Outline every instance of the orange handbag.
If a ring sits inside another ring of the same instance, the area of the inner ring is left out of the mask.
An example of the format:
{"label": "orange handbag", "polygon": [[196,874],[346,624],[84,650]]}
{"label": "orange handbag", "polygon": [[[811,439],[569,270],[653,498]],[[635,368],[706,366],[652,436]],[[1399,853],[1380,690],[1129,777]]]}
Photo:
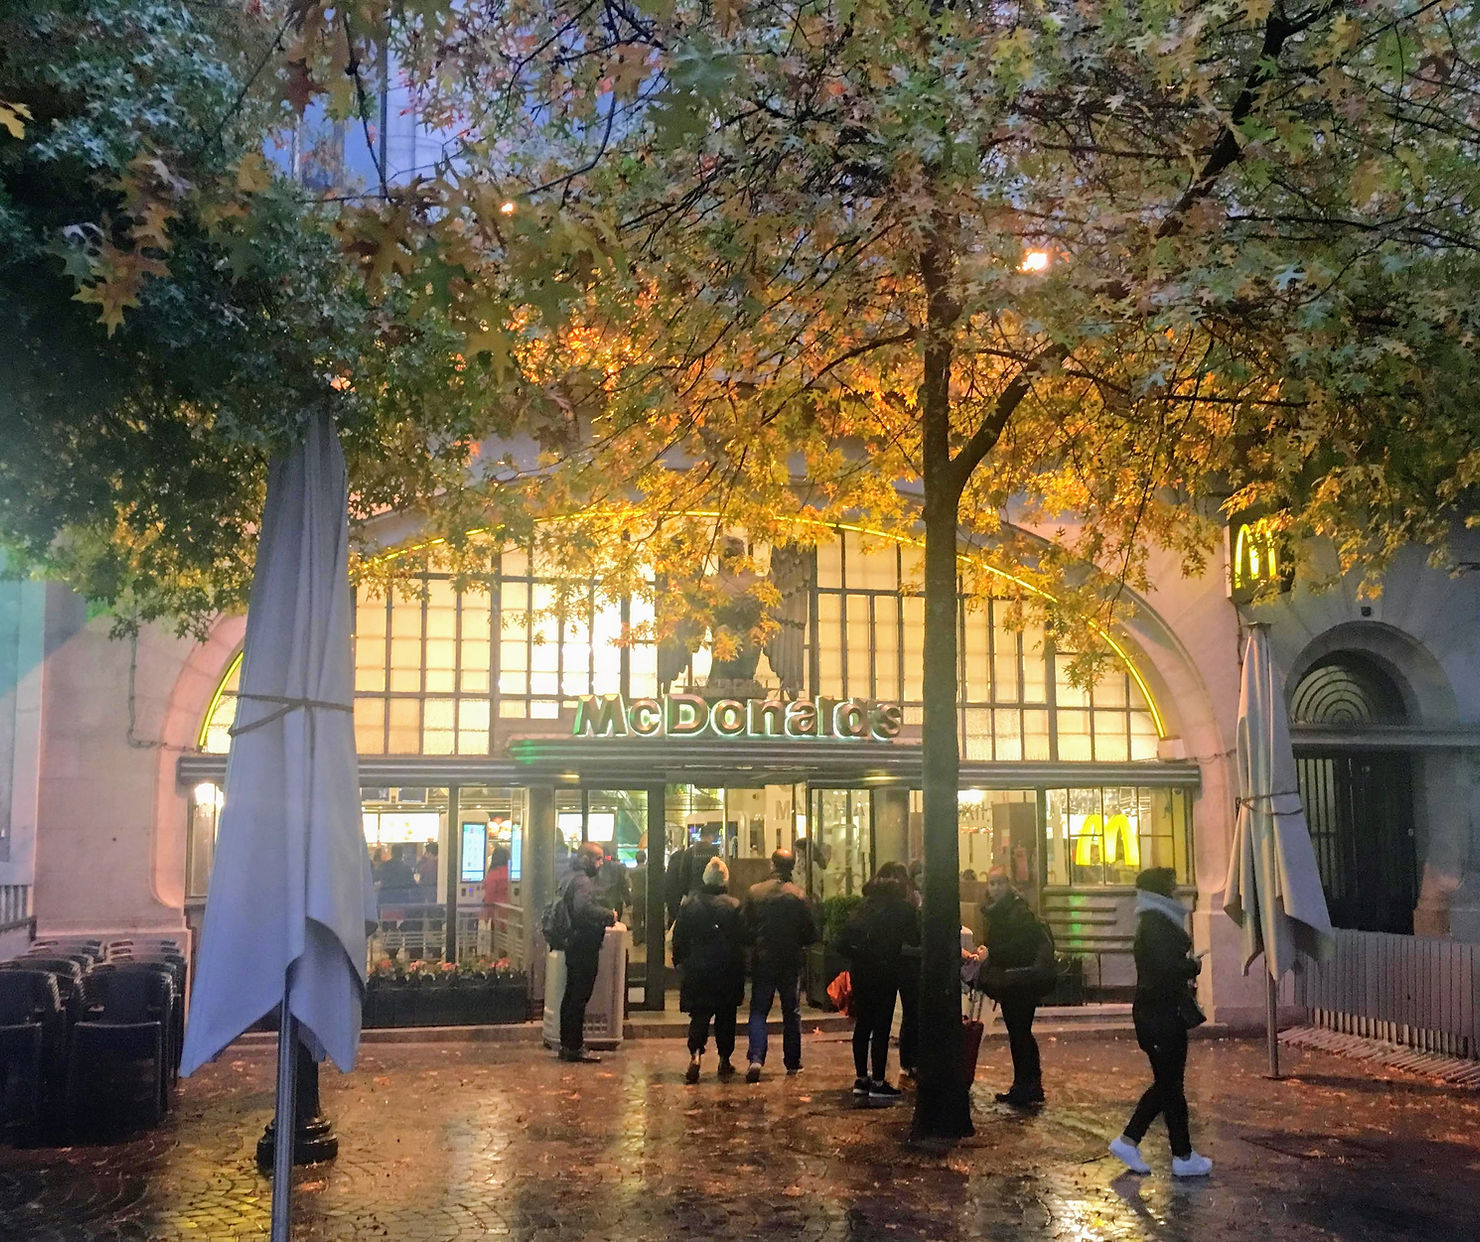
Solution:
{"label": "orange handbag", "polygon": [[846,970],[839,973],[827,987],[827,995],[838,1011],[848,1016],[853,1016],[853,993],[850,973]]}

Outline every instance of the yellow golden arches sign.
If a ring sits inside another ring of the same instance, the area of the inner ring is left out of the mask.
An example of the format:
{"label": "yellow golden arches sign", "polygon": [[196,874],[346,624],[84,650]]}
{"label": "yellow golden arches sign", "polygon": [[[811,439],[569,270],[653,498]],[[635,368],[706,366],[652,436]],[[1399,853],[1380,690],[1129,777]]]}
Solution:
{"label": "yellow golden arches sign", "polygon": [[1085,867],[1103,863],[1107,865],[1113,864],[1130,869],[1140,869],[1139,837],[1128,814],[1117,812],[1107,819],[1098,813],[1085,816],[1075,840],[1075,865]]}

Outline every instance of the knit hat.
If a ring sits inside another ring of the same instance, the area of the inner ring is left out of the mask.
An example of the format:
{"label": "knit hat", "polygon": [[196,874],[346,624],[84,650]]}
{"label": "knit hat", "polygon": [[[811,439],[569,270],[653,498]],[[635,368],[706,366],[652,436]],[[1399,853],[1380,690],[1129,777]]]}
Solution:
{"label": "knit hat", "polygon": [[704,870],[702,880],[704,885],[713,888],[722,888],[727,885],[729,877],[728,867],[720,857],[714,857],[709,860]]}
{"label": "knit hat", "polygon": [[1152,867],[1139,872],[1136,881],[1136,888],[1167,897],[1173,897],[1176,881],[1176,873],[1172,867]]}

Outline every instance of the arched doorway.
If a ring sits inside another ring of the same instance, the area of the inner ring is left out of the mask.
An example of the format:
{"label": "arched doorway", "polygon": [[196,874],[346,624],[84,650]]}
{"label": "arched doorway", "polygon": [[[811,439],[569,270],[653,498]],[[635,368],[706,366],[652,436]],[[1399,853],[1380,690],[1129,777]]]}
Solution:
{"label": "arched doorway", "polygon": [[1333,924],[1338,928],[1412,935],[1418,884],[1414,823],[1413,765],[1407,752],[1363,745],[1361,734],[1370,727],[1405,723],[1407,715],[1401,691],[1391,676],[1365,655],[1347,651],[1331,654],[1303,675],[1291,700],[1291,722],[1348,734],[1351,744],[1295,745],[1298,781]]}

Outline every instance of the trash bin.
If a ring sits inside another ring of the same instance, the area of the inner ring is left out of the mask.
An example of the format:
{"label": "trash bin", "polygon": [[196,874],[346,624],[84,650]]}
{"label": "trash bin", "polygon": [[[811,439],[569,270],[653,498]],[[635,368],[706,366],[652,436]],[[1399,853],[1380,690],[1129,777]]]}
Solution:
{"label": "trash bin", "polygon": [[[626,980],[630,935],[629,929],[620,922],[608,928],[603,941],[593,993],[585,1011],[584,1038],[587,1047],[604,1050],[616,1049],[622,1041],[625,1016]],[[565,986],[565,952],[552,950],[547,953],[542,1031],[543,1043],[552,1050],[559,1047],[560,1008]]]}

